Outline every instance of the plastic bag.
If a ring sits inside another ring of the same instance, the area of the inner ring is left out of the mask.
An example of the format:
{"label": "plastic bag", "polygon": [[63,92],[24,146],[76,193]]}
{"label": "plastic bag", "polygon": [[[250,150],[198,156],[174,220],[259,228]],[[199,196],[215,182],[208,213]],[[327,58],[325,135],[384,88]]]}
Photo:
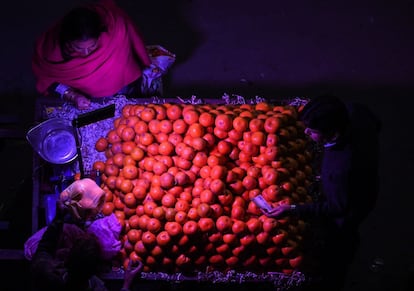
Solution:
{"label": "plastic bag", "polygon": [[102,218],[96,220],[88,227],[87,232],[92,233],[97,237],[99,241],[102,248],[103,254],[104,259],[109,260],[115,257],[121,249],[120,235],[122,227],[115,215],[111,214],[110,216],[106,216]]}
{"label": "plastic bag", "polygon": [[162,83],[162,78],[175,61],[176,56],[161,46],[157,45],[150,45],[146,47],[152,63],[149,68],[144,69],[143,72],[141,87],[141,91],[144,96],[162,96],[163,92]]}
{"label": "plastic bag", "polygon": [[[103,259],[108,260],[114,258],[121,249],[120,235],[122,227],[114,214],[109,215],[111,216],[105,216],[92,222],[85,232],[94,234],[97,238],[102,249]],[[57,247],[57,252],[63,249],[70,249],[76,240],[84,235],[85,231],[73,224],[69,224],[65,223],[63,229],[62,235],[59,239]],[[48,227],[43,227],[32,235],[24,244],[24,255],[26,259],[31,260],[36,251],[40,241],[47,228]]]}
{"label": "plastic bag", "polygon": [[101,210],[103,208],[105,191],[99,187],[96,182],[89,178],[83,178],[85,179],[78,180],[74,182],[61,192],[60,199],[64,206],[68,208],[76,220],[87,220],[92,218],[96,216]]}

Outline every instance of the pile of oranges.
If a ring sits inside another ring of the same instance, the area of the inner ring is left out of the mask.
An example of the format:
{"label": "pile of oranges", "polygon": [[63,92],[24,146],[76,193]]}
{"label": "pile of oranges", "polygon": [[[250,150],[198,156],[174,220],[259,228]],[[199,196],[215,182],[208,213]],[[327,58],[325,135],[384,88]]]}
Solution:
{"label": "pile of oranges", "polygon": [[225,271],[229,270],[263,272],[281,272],[288,274],[300,269],[303,258],[301,251],[305,223],[293,217],[278,219],[266,217],[251,199],[260,193],[270,205],[276,206],[282,203],[294,204],[305,203],[312,200],[306,191],[312,171],[310,164],[313,155],[307,149],[308,141],[304,134],[304,125],[297,119],[300,108],[295,106],[259,103],[252,105],[225,105],[151,104],[147,105],[127,104],[122,109],[122,115],[114,120],[114,127],[105,136],[98,139],[95,144],[96,151],[105,153],[106,161],[94,161],[93,168],[102,172],[102,187],[105,191],[105,203],[102,210],[105,215],[115,214],[122,225],[120,259],[124,266],[131,260],[141,260],[144,264],[144,271],[167,272],[177,272],[214,270]]}

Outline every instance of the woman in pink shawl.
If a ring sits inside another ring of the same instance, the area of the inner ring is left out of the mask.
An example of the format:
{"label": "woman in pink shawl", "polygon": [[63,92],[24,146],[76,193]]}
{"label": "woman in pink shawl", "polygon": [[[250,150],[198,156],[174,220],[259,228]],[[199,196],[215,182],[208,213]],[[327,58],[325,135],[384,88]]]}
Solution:
{"label": "woman in pink shawl", "polygon": [[56,24],[39,38],[36,43],[32,64],[33,71],[36,78],[36,88],[43,95],[59,94],[62,99],[73,102],[78,109],[85,109],[89,107],[91,98],[98,98],[110,96],[119,93],[133,93],[134,89],[138,90],[143,69],[151,64],[145,45],[136,27],[128,15],[115,4],[113,0],[103,0],[98,3],[84,5],[73,9]]}

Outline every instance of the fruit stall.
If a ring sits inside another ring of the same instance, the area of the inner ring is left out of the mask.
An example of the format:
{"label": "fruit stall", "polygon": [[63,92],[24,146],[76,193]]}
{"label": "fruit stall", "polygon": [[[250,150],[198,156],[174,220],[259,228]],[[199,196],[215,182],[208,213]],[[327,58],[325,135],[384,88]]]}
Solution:
{"label": "fruit stall", "polygon": [[[99,110],[110,105],[114,106],[113,116],[87,122],[74,129],[80,145],[74,158],[62,164],[49,163],[40,154],[34,157],[33,232],[45,225],[52,211],[47,198],[54,197],[67,185],[81,176],[94,178],[105,193],[101,216],[115,216],[120,225],[119,239],[121,243],[108,278],[122,278],[122,269],[131,260],[141,260],[144,264],[143,279],[172,282],[248,283],[267,282],[280,291],[299,286],[305,282],[303,246],[306,242],[307,222],[293,217],[278,219],[266,217],[254,200],[259,194],[269,206],[312,202],[312,196],[308,189],[314,179],[313,162],[314,154],[304,133],[304,128],[297,115],[307,100],[302,98],[268,100],[258,97],[249,99],[225,94],[220,98],[204,100],[193,96],[189,98],[164,98],[130,99],[120,96],[93,103],[88,111]],[[37,103],[38,122],[58,118],[72,121],[85,114],[68,104],[41,101]]]}

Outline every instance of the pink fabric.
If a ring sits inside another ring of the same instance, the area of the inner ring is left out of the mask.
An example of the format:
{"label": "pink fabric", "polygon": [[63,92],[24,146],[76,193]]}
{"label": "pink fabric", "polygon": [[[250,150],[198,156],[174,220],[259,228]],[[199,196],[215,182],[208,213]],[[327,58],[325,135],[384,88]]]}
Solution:
{"label": "pink fabric", "polygon": [[113,95],[126,85],[141,77],[142,71],[137,59],[141,60],[143,66],[149,66],[151,62],[146,50],[145,45],[135,25],[127,14],[114,4],[114,0],[103,0],[99,3],[88,5],[100,14],[107,28],[107,32],[102,33],[98,41],[98,48],[86,57],[76,57],[67,61],[63,60],[58,40],[59,22],[39,38],[36,43],[32,64],[33,71],[36,78],[36,88],[42,94],[47,95],[48,88],[55,82],[61,83],[77,89],[86,94],[93,97],[104,97]]}

